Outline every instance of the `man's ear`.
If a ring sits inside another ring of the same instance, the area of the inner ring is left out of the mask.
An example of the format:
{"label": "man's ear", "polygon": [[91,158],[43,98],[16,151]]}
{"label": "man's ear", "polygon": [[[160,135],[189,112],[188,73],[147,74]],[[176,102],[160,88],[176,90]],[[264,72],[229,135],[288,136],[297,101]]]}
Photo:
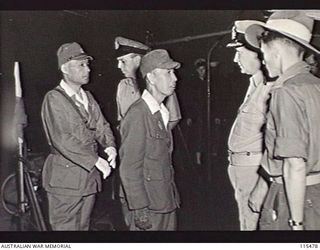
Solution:
{"label": "man's ear", "polygon": [[139,66],[141,61],[141,57],[142,56],[138,55],[134,57],[134,61],[137,63],[135,64]]}
{"label": "man's ear", "polygon": [[68,74],[68,66],[66,62],[65,64],[61,65],[61,69],[62,73],[67,74]]}
{"label": "man's ear", "polygon": [[278,40],[277,40],[270,42],[268,45],[271,51],[272,55],[276,58],[280,57],[280,53],[284,52],[283,51],[283,50],[289,48],[285,45],[286,46],[283,46],[283,42]]}
{"label": "man's ear", "polygon": [[153,81],[154,83],[154,74],[152,72],[148,72],[150,73],[147,73],[146,77],[147,81],[149,84],[154,85]]}

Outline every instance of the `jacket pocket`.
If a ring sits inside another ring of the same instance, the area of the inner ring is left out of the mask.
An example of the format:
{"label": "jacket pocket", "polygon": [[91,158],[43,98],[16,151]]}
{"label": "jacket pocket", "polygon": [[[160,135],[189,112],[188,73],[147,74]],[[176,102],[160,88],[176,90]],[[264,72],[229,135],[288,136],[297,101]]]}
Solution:
{"label": "jacket pocket", "polygon": [[146,152],[148,158],[158,160],[158,159],[162,159],[165,157],[169,157],[170,141],[170,139],[166,131],[160,131],[154,130],[150,132],[150,136],[147,139],[147,148]]}
{"label": "jacket pocket", "polygon": [[156,160],[150,158],[146,158],[145,161],[144,176],[146,181],[161,180],[170,180],[172,175],[171,167],[170,166],[169,162],[166,161]]}
{"label": "jacket pocket", "polygon": [[176,203],[174,197],[174,192],[172,182],[172,172],[169,166],[164,167],[153,165],[152,167],[146,168],[144,174],[145,178],[145,182],[144,182],[149,201],[149,209],[154,211],[161,212],[166,212],[171,211],[176,208]]}
{"label": "jacket pocket", "polygon": [[80,167],[72,163],[66,159],[59,156],[54,158],[52,164],[52,171],[50,180],[49,184],[51,187],[62,188],[77,190],[80,188],[80,179],[81,171],[82,171]]}

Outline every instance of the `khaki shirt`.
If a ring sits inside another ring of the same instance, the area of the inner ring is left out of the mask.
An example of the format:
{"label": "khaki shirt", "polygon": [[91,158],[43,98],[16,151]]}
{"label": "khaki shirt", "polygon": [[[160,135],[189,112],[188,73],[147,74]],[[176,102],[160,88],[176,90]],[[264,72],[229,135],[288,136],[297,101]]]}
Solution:
{"label": "khaki shirt", "polygon": [[274,84],[270,82],[265,82],[263,75],[260,70],[257,74],[253,75],[250,79],[250,84],[246,95],[244,101],[238,110],[238,114],[230,132],[228,143],[229,150],[233,152],[263,152],[263,127],[266,123],[267,101],[269,98],[269,94],[271,87]]}
{"label": "khaki shirt", "polygon": [[266,136],[265,142],[267,147],[262,160],[262,167],[272,176],[278,176],[282,175],[283,158],[302,158],[306,161],[307,173],[316,172],[320,171],[320,101],[320,79],[314,76],[309,72],[310,68],[305,62],[299,62],[291,67],[279,77],[271,91],[270,110],[267,117]]}
{"label": "khaki shirt", "polygon": [[118,85],[116,99],[117,105],[117,109],[118,116],[117,118],[119,122],[124,116],[127,112],[129,108],[133,103],[139,99],[141,95],[136,82],[136,79],[132,78],[126,78],[122,80],[121,80]]}

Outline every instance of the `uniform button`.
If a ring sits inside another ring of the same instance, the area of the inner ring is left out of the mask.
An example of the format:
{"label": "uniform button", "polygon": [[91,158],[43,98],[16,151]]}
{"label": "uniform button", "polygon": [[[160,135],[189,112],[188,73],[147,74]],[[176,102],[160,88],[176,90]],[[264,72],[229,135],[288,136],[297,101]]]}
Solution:
{"label": "uniform button", "polygon": [[151,181],[151,179],[149,175],[147,178],[147,181]]}
{"label": "uniform button", "polygon": [[68,168],[69,166],[67,163],[66,167]]}

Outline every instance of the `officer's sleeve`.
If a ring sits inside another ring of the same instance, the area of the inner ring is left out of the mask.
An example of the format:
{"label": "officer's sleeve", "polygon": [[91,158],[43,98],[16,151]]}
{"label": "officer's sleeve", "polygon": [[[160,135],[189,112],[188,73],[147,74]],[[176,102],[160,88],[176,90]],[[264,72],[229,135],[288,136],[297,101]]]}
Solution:
{"label": "officer's sleeve", "polygon": [[170,115],[169,120],[169,122],[179,121],[182,118],[179,104],[177,96],[175,92],[172,95],[168,96],[165,102],[165,105],[169,111]]}
{"label": "officer's sleeve", "polygon": [[73,135],[74,131],[73,131],[77,124],[71,123],[74,121],[71,121],[67,111],[63,103],[65,103],[64,97],[59,93],[55,91],[50,91],[45,97],[42,106],[41,115],[44,128],[50,144],[56,150],[64,157],[79,166],[89,171],[94,167],[98,159],[98,156],[94,149],[93,145],[93,141],[88,138],[84,137],[82,141]]}
{"label": "officer's sleeve", "polygon": [[117,111],[117,119],[119,122],[122,118],[121,111],[121,97],[122,85],[123,85],[122,81],[120,81],[117,87],[116,97]]}
{"label": "officer's sleeve", "polygon": [[304,105],[302,100],[290,90],[283,88],[276,90],[272,96],[270,106],[270,110],[272,113],[276,126],[276,136],[274,154],[275,157],[286,158],[302,158],[307,159],[308,138],[307,133],[307,118],[304,113]]}
{"label": "officer's sleeve", "polygon": [[146,207],[150,204],[144,184],[144,176],[143,172],[144,166],[144,160],[146,148],[146,135],[147,131],[146,126],[142,112],[136,109],[130,109],[126,116],[122,121],[120,130],[122,142],[120,152],[120,173],[121,181],[123,185],[127,201],[130,209],[138,209]]}

